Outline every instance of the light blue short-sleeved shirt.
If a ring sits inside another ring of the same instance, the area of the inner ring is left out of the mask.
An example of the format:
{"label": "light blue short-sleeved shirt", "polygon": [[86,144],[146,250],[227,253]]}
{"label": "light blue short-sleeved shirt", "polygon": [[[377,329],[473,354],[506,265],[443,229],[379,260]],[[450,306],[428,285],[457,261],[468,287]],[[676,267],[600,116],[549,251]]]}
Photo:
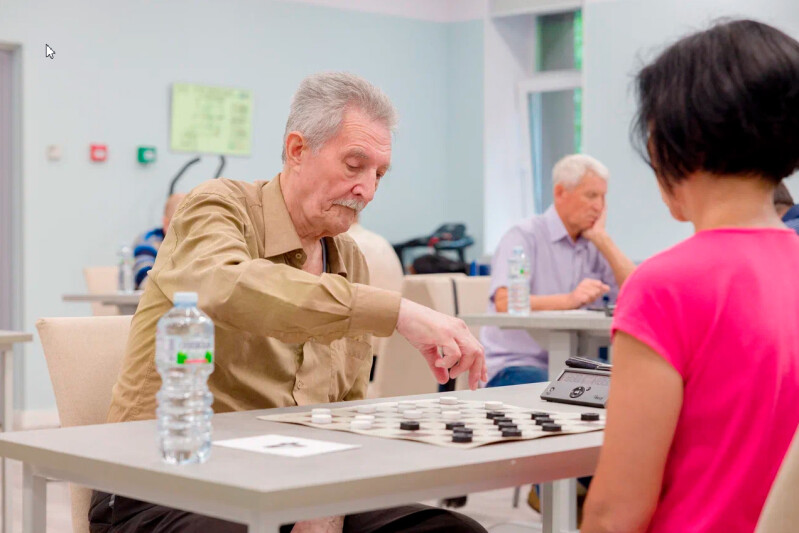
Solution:
{"label": "light blue short-sleeved shirt", "polygon": [[[492,259],[492,279],[488,312],[495,312],[493,296],[498,288],[508,286],[508,261],[515,246],[522,246],[530,264],[530,291],[532,295],[547,295],[569,293],[585,278],[598,279],[611,287],[610,299],[614,302],[618,291],[616,280],[608,262],[591,242],[582,237],[572,240],[554,206],[550,206],[544,214],[535,216],[514,226],[503,236]],[[505,330],[495,327],[483,327],[480,338],[485,348],[489,380],[502,369],[511,366],[531,366],[546,368],[549,355],[526,332],[519,330]]]}

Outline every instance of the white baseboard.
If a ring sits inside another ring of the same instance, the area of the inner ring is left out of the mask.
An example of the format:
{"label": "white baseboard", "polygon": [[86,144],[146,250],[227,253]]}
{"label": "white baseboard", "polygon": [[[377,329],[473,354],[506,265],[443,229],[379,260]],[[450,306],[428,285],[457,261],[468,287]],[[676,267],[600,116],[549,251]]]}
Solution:
{"label": "white baseboard", "polygon": [[14,422],[14,430],[21,430],[38,429],[60,427],[60,421],[56,409],[50,410],[29,410],[15,411]]}

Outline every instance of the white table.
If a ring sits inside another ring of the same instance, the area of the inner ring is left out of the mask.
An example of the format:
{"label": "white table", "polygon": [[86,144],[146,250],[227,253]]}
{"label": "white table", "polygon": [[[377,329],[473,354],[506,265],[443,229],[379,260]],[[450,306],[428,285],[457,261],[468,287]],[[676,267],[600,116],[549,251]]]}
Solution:
{"label": "white table", "polygon": [[574,310],[572,311],[537,311],[524,315],[513,315],[505,313],[464,314],[459,316],[466,324],[474,326],[495,326],[504,329],[521,329],[527,332],[549,353],[548,374],[550,380],[554,380],[565,367],[566,360],[571,356],[578,355],[580,343],[586,344],[591,339],[599,339],[605,344],[609,343],[612,318],[599,311]]}
{"label": "white table", "polygon": [[62,297],[63,301],[70,302],[77,302],[100,303],[104,305],[112,305],[117,306],[121,315],[134,315],[137,307],[143,293],[143,291],[135,291],[131,293],[116,292],[110,293],[78,294],[67,294]]}
{"label": "white table", "polygon": [[[46,477],[66,480],[113,493],[250,525],[249,532],[276,533],[280,524],[311,518],[352,513],[506,487],[591,474],[595,468],[603,438],[603,432],[559,436],[463,450],[257,420],[265,410],[217,415],[213,419],[213,438],[217,440],[269,434],[279,434],[361,445],[359,449],[298,459],[254,453],[214,446],[210,460],[203,465],[173,466],[162,464],[155,444],[156,421],[137,422],[29,431],[0,435],[0,455],[23,461],[24,501],[24,532],[44,532],[46,505]],[[543,402],[539,399],[544,383],[501,388],[446,393],[473,400],[495,399],[521,406],[579,412],[591,409]],[[575,495],[546,493],[543,499],[545,533],[559,533],[576,529],[575,519],[561,516]],[[428,394],[407,398],[431,398],[439,394]],[[288,410],[269,410],[270,414]],[[307,406],[293,410],[310,410]]]}
{"label": "white table", "polygon": [[[2,431],[7,432],[13,431],[14,414],[13,403],[13,350],[14,344],[33,341],[33,336],[28,333],[0,330],[0,353],[2,357],[0,364],[0,381],[3,387],[2,416]],[[2,528],[3,533],[11,532],[12,501],[10,468],[4,456],[0,461],[3,479]]]}

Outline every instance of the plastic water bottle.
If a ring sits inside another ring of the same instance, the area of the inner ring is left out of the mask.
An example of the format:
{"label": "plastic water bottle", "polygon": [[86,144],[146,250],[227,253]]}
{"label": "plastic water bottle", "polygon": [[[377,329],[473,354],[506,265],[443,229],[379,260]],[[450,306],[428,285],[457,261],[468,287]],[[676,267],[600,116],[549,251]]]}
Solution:
{"label": "plastic water bottle", "polygon": [[198,295],[193,292],[176,292],[174,296],[174,307],[158,321],[156,337],[156,366],[162,380],[162,386],[157,395],[158,406],[156,410],[160,451],[165,462],[171,464],[203,463],[209,458],[211,444],[211,425],[213,396],[207,387],[207,381],[214,368],[214,325],[211,319],[197,308]]}
{"label": "plastic water bottle", "polygon": [[119,260],[118,289],[122,292],[131,293],[135,290],[134,273],[133,271],[135,262],[133,252],[130,246],[124,245],[118,250]]}
{"label": "plastic water bottle", "polygon": [[509,275],[508,298],[508,312],[511,314],[523,315],[528,314],[530,309],[529,263],[522,246],[516,246],[513,250],[512,254],[508,261]]}

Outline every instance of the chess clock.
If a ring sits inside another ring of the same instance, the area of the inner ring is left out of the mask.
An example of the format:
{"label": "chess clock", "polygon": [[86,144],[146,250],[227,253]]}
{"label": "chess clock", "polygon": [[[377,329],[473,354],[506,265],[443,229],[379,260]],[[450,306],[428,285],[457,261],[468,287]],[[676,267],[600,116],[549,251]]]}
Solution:
{"label": "chess clock", "polygon": [[556,379],[550,383],[541,395],[541,400],[599,408],[605,408],[608,396],[610,383],[610,372],[606,370],[567,367]]}

